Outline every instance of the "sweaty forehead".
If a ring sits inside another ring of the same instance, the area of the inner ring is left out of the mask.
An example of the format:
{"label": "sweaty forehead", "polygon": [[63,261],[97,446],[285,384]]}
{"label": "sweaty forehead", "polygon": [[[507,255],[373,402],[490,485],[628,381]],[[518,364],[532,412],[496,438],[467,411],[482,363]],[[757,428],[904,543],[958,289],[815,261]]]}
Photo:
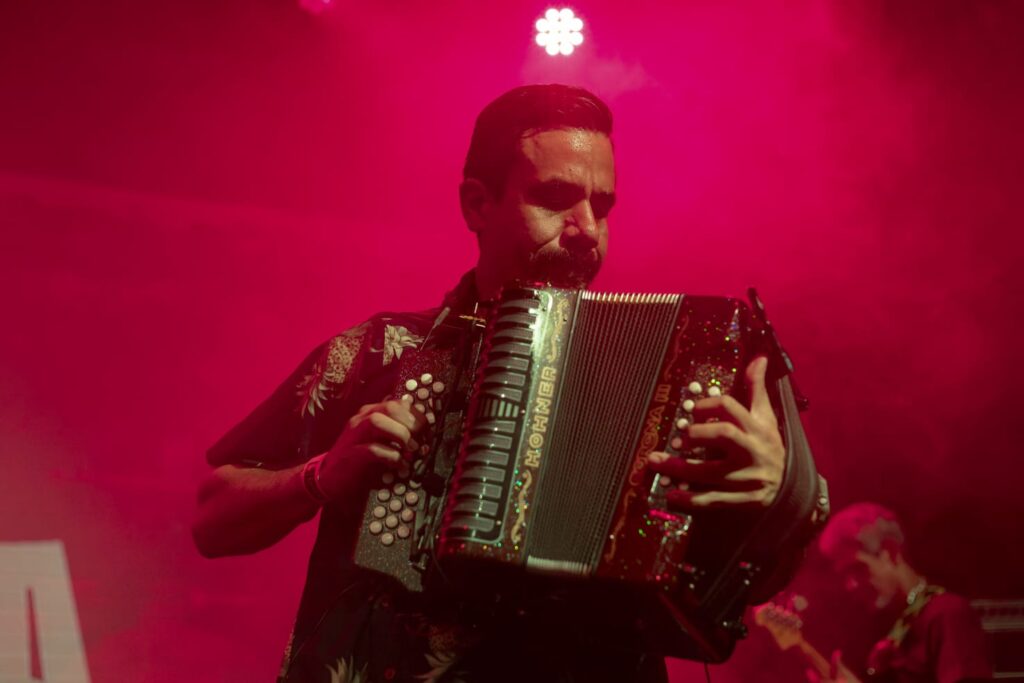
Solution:
{"label": "sweaty forehead", "polygon": [[614,157],[610,139],[602,133],[575,128],[547,130],[527,133],[522,137],[520,147],[522,154],[521,160],[524,174],[542,180],[554,178],[586,184],[614,187]]}

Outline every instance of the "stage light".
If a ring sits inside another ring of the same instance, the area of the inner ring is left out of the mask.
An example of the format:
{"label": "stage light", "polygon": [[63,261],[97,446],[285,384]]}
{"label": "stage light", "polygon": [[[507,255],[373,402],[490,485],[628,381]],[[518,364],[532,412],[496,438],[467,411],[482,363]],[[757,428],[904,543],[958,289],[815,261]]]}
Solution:
{"label": "stage light", "polygon": [[557,9],[551,8],[546,11],[544,16],[536,21],[536,43],[545,49],[548,54],[552,56],[562,55],[567,56],[571,55],[577,47],[583,43],[583,22],[570,8]]}

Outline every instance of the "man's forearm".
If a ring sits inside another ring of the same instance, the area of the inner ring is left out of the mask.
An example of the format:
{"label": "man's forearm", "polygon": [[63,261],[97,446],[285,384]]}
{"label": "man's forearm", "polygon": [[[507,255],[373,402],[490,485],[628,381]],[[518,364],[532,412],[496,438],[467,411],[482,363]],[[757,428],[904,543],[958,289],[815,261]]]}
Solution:
{"label": "man's forearm", "polygon": [[198,496],[198,513],[192,528],[193,538],[201,554],[210,557],[251,553],[273,545],[300,524],[312,518],[319,508],[305,490],[302,479],[302,465],[278,471],[225,465],[215,469],[201,485]]}

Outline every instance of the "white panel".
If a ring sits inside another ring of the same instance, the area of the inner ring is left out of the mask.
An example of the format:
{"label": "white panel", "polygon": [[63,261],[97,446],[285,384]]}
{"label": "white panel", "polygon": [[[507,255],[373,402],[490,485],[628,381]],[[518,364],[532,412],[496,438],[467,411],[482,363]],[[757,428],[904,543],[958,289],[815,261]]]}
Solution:
{"label": "white panel", "polygon": [[[59,541],[0,543],[0,681],[7,683],[30,683],[37,680],[52,683],[89,683],[89,677],[63,544]],[[30,667],[31,642],[30,637],[27,596],[30,589],[33,596],[42,678],[32,677]]]}

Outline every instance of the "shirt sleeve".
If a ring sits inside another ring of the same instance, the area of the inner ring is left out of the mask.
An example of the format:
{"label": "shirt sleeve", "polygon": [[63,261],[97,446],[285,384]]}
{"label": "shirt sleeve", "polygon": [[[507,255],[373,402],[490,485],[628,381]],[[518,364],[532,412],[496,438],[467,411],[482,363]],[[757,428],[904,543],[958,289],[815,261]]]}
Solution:
{"label": "shirt sleeve", "polygon": [[304,463],[312,456],[330,447],[343,427],[346,399],[350,396],[362,360],[369,346],[368,324],[363,324],[334,337],[313,350],[287,379],[263,402],[208,450],[207,459],[210,465],[216,467],[229,464],[278,470]]}
{"label": "shirt sleeve", "polygon": [[979,620],[967,601],[955,595],[945,594],[934,599],[934,610],[930,610],[927,638],[930,659],[934,664],[935,680],[939,683],[957,683],[991,679],[992,674],[987,641]]}

